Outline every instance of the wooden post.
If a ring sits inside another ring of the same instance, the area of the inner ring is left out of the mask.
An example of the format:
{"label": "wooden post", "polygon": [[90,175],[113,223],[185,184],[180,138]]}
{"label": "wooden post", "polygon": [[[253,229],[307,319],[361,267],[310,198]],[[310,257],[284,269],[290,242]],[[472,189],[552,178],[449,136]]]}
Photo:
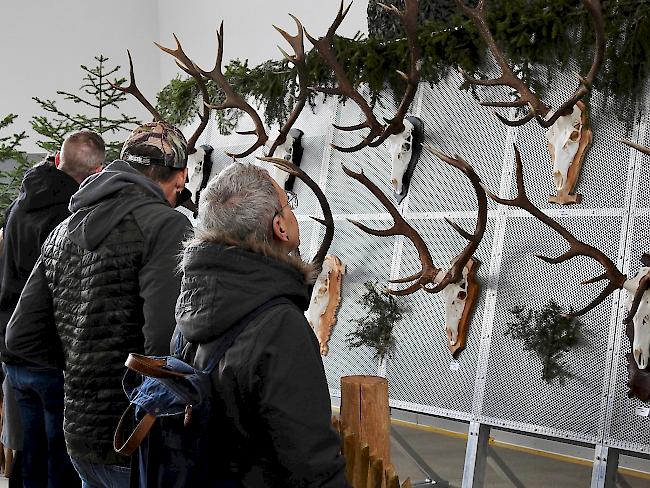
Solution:
{"label": "wooden post", "polygon": [[384,466],[390,466],[390,416],[388,398],[388,381],[384,378],[377,376],[347,376],[341,378],[341,422],[343,429],[355,434],[360,444],[368,444],[370,448],[370,456],[382,460]]}

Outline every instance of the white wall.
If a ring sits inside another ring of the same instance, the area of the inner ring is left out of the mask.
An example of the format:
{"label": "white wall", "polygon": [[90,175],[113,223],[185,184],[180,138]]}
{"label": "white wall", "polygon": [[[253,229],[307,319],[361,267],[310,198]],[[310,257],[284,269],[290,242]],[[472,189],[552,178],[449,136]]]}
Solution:
{"label": "white wall", "polygon": [[[149,42],[157,33],[157,3],[153,0],[113,0],[109,3],[92,0],[3,0],[0,15],[0,58],[3,68],[0,78],[0,115],[14,113],[20,116],[10,128],[14,131],[27,130],[30,137],[22,147],[26,151],[41,151],[34,145],[39,135],[30,130],[29,119],[39,113],[39,106],[30,97],[61,99],[55,92],[59,90],[75,92],[81,84],[83,73],[79,65],[95,66],[94,56],[101,53],[110,58],[109,62],[123,66],[122,76],[127,76],[128,62],[125,49],[130,48],[135,60],[138,84],[143,93],[153,95],[161,82],[154,46]],[[143,119],[151,118],[137,102],[130,100],[123,107],[125,111]],[[75,114],[81,110],[71,102],[63,102],[59,105]]]}
{"label": "white wall", "polygon": [[[20,116],[11,128],[14,133],[25,129],[30,137],[21,148],[29,152],[38,151],[35,142],[40,136],[32,131],[28,120],[40,110],[31,97],[60,99],[56,90],[75,91],[80,86],[83,73],[78,65],[94,66],[93,56],[102,52],[113,63],[122,65],[122,76],[128,76],[126,50],[130,49],[133,56],[138,87],[154,103],[156,92],[180,71],[169,56],[159,52],[152,40],[173,48],[172,31],[178,35],[187,54],[204,68],[211,69],[216,59],[216,27],[224,19],[225,40],[224,65],[232,58],[248,59],[251,67],[271,58],[279,59],[281,55],[276,46],[287,45],[271,24],[276,24],[294,35],[296,27],[287,12],[297,15],[312,35],[323,36],[335,16],[339,5],[338,0],[317,1],[313,0],[242,0],[238,1],[212,0],[117,0],[107,3],[96,0],[3,0],[0,15],[0,59],[4,68],[0,78],[0,116],[14,112]],[[357,0],[339,30],[340,35],[351,36],[358,31],[367,32],[366,11],[368,0]],[[123,107],[126,112],[145,120],[151,117],[139,103],[129,99]],[[60,106],[75,114],[80,108],[62,101]],[[310,43],[305,39],[306,50],[312,49]]]}

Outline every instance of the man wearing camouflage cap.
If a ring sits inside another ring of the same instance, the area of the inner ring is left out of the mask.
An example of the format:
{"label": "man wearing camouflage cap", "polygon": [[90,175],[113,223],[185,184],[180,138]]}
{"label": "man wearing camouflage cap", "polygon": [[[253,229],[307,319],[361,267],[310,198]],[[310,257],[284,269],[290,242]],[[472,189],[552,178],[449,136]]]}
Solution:
{"label": "man wearing camouflage cap", "polygon": [[179,129],[162,122],[154,122],[137,127],[124,144],[120,159],[113,162],[101,172],[86,179],[70,202],[71,215],[49,235],[8,326],[6,340],[10,352],[33,362],[65,369],[64,388],[65,392],[64,432],[68,451],[85,487],[127,487],[129,483],[129,459],[122,457],[113,450],[113,434],[127,402],[121,386],[125,359],[131,351],[155,356],[168,354],[171,335],[175,326],[174,309],[181,281],[176,269],[181,243],[192,228],[186,217],[173,209],[183,194],[187,173],[186,141]]}

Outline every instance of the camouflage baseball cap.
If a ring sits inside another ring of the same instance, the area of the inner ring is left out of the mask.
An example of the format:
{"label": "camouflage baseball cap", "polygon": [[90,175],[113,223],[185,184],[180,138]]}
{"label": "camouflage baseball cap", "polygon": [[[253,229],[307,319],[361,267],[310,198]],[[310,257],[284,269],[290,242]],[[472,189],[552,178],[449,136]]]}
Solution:
{"label": "camouflage baseball cap", "polygon": [[181,131],[172,125],[165,122],[150,122],[136,127],[123,145],[120,158],[125,161],[146,165],[158,165],[181,169],[187,166],[187,142]]}

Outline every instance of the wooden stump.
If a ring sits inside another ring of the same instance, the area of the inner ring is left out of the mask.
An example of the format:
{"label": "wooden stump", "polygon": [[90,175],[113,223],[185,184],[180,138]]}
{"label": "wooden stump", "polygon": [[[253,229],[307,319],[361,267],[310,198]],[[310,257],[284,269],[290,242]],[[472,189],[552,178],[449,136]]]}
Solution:
{"label": "wooden stump", "polygon": [[360,444],[367,444],[370,448],[370,456],[382,460],[384,466],[390,466],[390,416],[388,400],[388,381],[384,378],[376,376],[347,376],[341,378],[341,422],[343,429],[355,434]]}

